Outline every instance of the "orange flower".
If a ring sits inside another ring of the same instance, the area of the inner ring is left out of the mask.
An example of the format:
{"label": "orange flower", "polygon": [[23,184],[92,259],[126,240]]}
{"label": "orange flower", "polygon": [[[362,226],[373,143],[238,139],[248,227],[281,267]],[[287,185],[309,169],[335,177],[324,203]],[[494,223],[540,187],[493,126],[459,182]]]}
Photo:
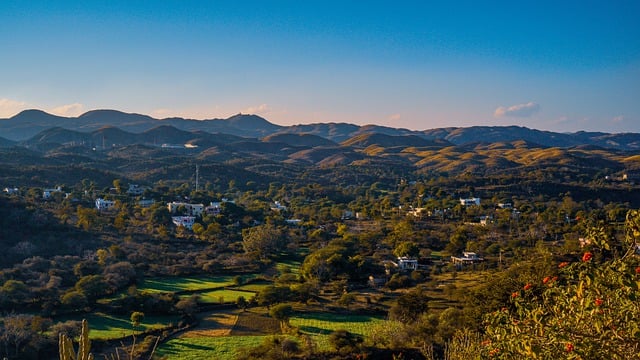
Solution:
{"label": "orange flower", "polygon": [[587,262],[591,260],[593,256],[591,252],[587,252],[583,254],[582,260],[583,262]]}
{"label": "orange flower", "polygon": [[569,262],[561,262],[558,266],[558,268],[563,268],[567,266],[568,264],[569,266]]}
{"label": "orange flower", "polygon": [[571,343],[566,343],[565,346],[566,351],[568,352],[572,352],[574,349],[574,345]]}
{"label": "orange flower", "polygon": [[547,284],[551,279],[552,278],[548,276],[543,279],[543,284]]}
{"label": "orange flower", "polygon": [[636,274],[640,274],[640,266],[638,266],[637,268],[636,266],[635,272]]}
{"label": "orange flower", "polygon": [[511,295],[512,298],[517,298],[519,295],[519,293],[517,292],[513,292]]}
{"label": "orange flower", "polygon": [[602,305],[604,301],[600,298],[596,298],[595,301],[595,305],[599,307],[600,306]]}
{"label": "orange flower", "polygon": [[532,287],[533,286],[529,283],[527,283],[524,287],[524,289],[525,291],[531,289]]}

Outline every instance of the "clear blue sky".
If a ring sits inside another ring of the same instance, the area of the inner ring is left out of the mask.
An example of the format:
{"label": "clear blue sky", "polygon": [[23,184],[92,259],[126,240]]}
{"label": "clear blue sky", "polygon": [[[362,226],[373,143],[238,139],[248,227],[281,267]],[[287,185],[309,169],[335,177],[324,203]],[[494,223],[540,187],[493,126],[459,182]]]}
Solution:
{"label": "clear blue sky", "polygon": [[320,122],[342,122],[422,129],[451,126],[492,125],[520,125],[544,130],[573,131],[640,132],[640,1],[350,1],[118,1],[43,1],[1,0],[0,5],[0,117],[8,117],[28,107],[73,117],[91,109],[108,108],[151,115],[155,117],[225,118],[236,113],[255,113],[281,125]]}

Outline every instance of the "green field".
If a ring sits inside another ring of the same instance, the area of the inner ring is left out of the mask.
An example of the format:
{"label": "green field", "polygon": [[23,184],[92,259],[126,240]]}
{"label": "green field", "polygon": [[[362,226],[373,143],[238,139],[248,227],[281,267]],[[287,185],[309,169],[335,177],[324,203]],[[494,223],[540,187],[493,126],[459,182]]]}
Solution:
{"label": "green field", "polygon": [[217,290],[199,293],[200,298],[200,302],[207,303],[221,303],[221,296],[224,303],[235,303],[238,297],[243,296],[247,301],[256,294],[250,292],[244,291],[240,291],[228,289],[221,289]]}
{"label": "green field", "polygon": [[361,335],[365,337],[369,335],[374,325],[384,320],[380,318],[366,315],[345,315],[325,313],[304,313],[295,316],[290,319],[291,326],[297,327],[301,332],[312,336],[320,350],[328,350],[330,347],[328,340],[330,333],[336,330],[346,330],[352,333]]}
{"label": "green field", "polygon": [[226,360],[235,360],[239,354],[242,348],[254,347],[262,343],[266,336],[227,336],[223,337],[173,338],[157,348],[155,355],[166,356],[171,360],[175,359],[184,360],[201,360],[205,359]]}
{"label": "green field", "polygon": [[262,282],[258,282],[232,287],[235,289],[253,292],[257,293],[264,289],[266,287],[274,285],[272,284],[274,283],[270,282],[260,281]]}
{"label": "green field", "polygon": [[160,292],[197,291],[233,285],[233,276],[204,276],[202,277],[169,277],[145,279],[138,287],[138,291]]}
{"label": "green field", "polygon": [[[229,360],[234,359],[239,355],[242,348],[254,347],[262,343],[267,335],[260,335],[256,336],[232,336],[210,337],[186,337],[173,339],[159,346],[156,355],[166,356],[170,359],[212,359]],[[364,336],[369,335],[373,325],[384,320],[380,318],[364,315],[345,315],[322,313],[302,313],[290,319],[291,326],[297,327],[301,332],[310,335],[317,345],[317,350],[330,350],[329,334],[333,331],[341,329]],[[252,321],[253,325],[260,326],[258,321]]]}
{"label": "green field", "polygon": [[[77,317],[67,317],[56,319],[59,321],[88,319],[91,339],[114,339],[121,338],[132,335],[132,324],[129,318],[125,316],[115,316],[102,313],[92,313]],[[164,328],[176,323],[180,320],[178,316],[146,316],[141,324],[135,328],[137,333],[151,329]]]}

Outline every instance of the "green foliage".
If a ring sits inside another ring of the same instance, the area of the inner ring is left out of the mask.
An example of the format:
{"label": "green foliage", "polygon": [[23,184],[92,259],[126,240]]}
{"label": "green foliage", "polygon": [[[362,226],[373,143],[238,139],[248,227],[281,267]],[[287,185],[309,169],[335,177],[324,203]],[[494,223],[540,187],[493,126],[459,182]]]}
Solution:
{"label": "green foliage", "polygon": [[273,257],[286,250],[287,238],[281,230],[272,225],[266,224],[244,229],[242,233],[243,239],[243,247],[246,252],[255,256],[261,259],[267,259]]}
{"label": "green foliage", "polygon": [[142,312],[138,311],[135,311],[131,313],[130,317],[131,323],[134,329],[140,325],[143,320],[145,316],[146,315]]}
{"label": "green foliage", "polygon": [[[634,255],[640,212],[634,211],[629,213],[626,224],[627,234],[625,241],[628,250],[619,256],[607,257],[612,247],[611,239],[601,239],[593,242],[594,246],[583,254],[580,260],[572,263],[560,263],[557,277],[551,274],[540,282],[524,284],[521,290],[512,293],[512,306],[492,313],[486,317],[486,333],[490,343],[486,352],[506,358],[527,357],[537,357],[545,359],[561,358],[604,359],[628,359],[630,354],[637,354],[640,347],[640,328],[636,320],[640,317],[638,290],[640,283],[640,260]],[[602,236],[607,232],[605,228],[597,228],[588,232]]]}
{"label": "green foliage", "polygon": [[289,326],[289,320],[293,313],[293,307],[289,304],[279,304],[272,307],[269,312],[269,315],[279,321],[282,328],[284,332]]}
{"label": "green foliage", "polygon": [[333,332],[329,335],[329,342],[334,349],[338,352],[342,354],[350,354],[356,352],[363,341],[362,335],[354,334],[344,329],[340,329]]}
{"label": "green foliage", "polygon": [[395,248],[393,252],[395,256],[399,257],[403,257],[405,256],[414,258],[418,256],[420,252],[420,248],[415,242],[411,241],[405,241],[399,243]]}

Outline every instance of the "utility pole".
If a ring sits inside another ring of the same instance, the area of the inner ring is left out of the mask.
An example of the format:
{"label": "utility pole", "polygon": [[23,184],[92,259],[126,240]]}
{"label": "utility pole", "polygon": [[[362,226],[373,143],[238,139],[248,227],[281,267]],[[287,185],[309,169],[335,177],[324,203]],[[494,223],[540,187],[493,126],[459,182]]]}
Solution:
{"label": "utility pole", "polygon": [[195,191],[197,192],[199,189],[199,165],[196,164],[196,169],[195,186]]}

